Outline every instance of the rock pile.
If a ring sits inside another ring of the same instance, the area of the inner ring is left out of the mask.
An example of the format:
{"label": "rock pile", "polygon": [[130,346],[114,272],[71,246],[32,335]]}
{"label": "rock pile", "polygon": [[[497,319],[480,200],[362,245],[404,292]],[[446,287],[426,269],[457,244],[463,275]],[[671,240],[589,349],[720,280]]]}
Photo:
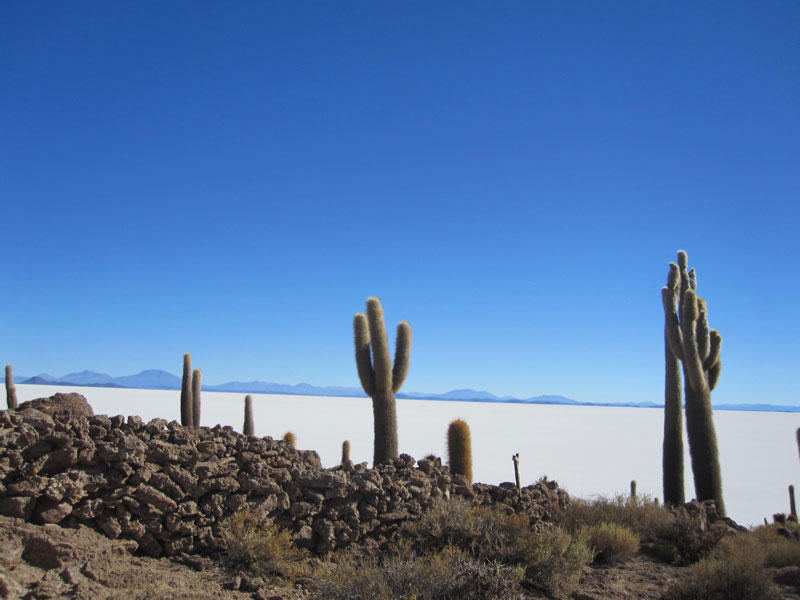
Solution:
{"label": "rock pile", "polygon": [[542,482],[519,491],[511,484],[469,486],[437,461],[402,455],[391,463],[371,469],[364,463],[323,469],[316,451],[294,451],[281,441],[238,434],[231,427],[192,428],[158,418],[145,424],[139,417],[80,416],[80,410],[60,411],[38,404],[55,417],[33,407],[0,412],[0,513],[38,523],[53,523],[68,527],[87,525],[114,539],[133,539],[143,553],[154,556],[212,552],[224,549],[225,520],[244,507],[272,519],[293,532],[298,545],[321,554],[366,539],[384,540],[398,530],[403,521],[416,518],[438,498],[459,494],[478,504],[504,505],[507,511],[526,512],[534,521],[547,522],[570,500],[555,482]]}

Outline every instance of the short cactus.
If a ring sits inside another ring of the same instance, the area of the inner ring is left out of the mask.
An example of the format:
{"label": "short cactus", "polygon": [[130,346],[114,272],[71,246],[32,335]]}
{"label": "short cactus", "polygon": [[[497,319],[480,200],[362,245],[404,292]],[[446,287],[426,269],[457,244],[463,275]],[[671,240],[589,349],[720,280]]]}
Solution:
{"label": "short cactus", "polygon": [[450,423],[448,430],[447,438],[449,467],[452,474],[456,474],[464,476],[471,485],[473,480],[472,467],[472,455],[470,429],[466,421],[460,419],[456,419]]}
{"label": "short cactus", "polygon": [[244,415],[243,434],[249,436],[254,436],[254,422],[252,400],[252,396],[248,394],[245,396],[244,409]]}
{"label": "short cactus", "polygon": [[293,449],[296,447],[296,438],[294,433],[290,431],[287,431],[282,438],[284,443],[289,447]]}
{"label": "short cactus", "polygon": [[186,426],[193,426],[194,422],[192,414],[193,410],[192,389],[192,358],[190,353],[185,353],[183,361],[183,370],[181,388],[180,404],[181,418],[181,425]]}
{"label": "short cactus", "polygon": [[790,506],[790,515],[794,515],[796,520],[797,516],[797,513],[795,499],[795,491],[793,485],[789,485],[788,487]]}
{"label": "short cactus", "polygon": [[350,440],[344,440],[342,444],[342,454],[341,463],[344,464],[350,461]]}
{"label": "short cactus", "polygon": [[[661,289],[666,318],[666,335],[671,352],[683,363],[686,387],[686,422],[696,496],[698,500],[714,500],[719,514],[725,515],[719,459],[711,402],[711,392],[716,387],[721,371],[720,359],[722,338],[717,330],[709,330],[707,304],[696,293],[697,282],[694,270],[686,274],[686,252],[680,252],[678,256],[680,265],[670,262],[670,273],[667,286]],[[685,291],[681,291],[684,278],[687,282]]]}
{"label": "short cactus", "polygon": [[200,427],[201,405],[202,373],[200,369],[194,369],[192,376],[192,383],[191,387],[192,393],[192,425],[195,427]]}
{"label": "short cactus", "polygon": [[512,460],[514,465],[515,481],[518,491],[521,491],[521,483],[519,469],[519,453],[515,453],[512,457]]}
{"label": "short cactus", "polygon": [[6,365],[5,370],[5,383],[7,395],[7,405],[8,409],[14,409],[18,408],[18,404],[15,383],[14,385],[13,369],[12,365]]}
{"label": "short cactus", "polygon": [[399,390],[408,374],[412,339],[412,328],[405,320],[398,325],[397,331],[395,357],[393,367],[390,354],[382,306],[378,298],[372,297],[367,300],[367,314],[357,313],[354,319],[354,334],[357,369],[364,391],[372,398],[374,418],[374,449],[373,460],[374,464],[384,463],[398,456],[398,439],[395,395]]}
{"label": "short cactus", "polygon": [[635,505],[638,501],[637,490],[637,480],[631,480],[630,485],[630,499],[631,503]]}

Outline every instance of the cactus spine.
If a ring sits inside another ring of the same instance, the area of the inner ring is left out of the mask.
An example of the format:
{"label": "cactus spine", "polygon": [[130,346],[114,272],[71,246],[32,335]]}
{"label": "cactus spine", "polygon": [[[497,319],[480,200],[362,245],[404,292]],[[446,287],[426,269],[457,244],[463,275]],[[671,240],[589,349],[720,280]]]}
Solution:
{"label": "cactus spine", "polygon": [[367,314],[357,313],[354,319],[354,335],[357,369],[364,391],[372,398],[374,418],[374,449],[373,460],[374,464],[384,463],[398,456],[398,439],[395,395],[402,385],[408,373],[412,340],[412,328],[405,320],[399,324],[397,330],[395,357],[393,368],[390,354],[382,306],[378,298],[372,296],[367,302]]}
{"label": "cactus spine", "polygon": [[244,414],[243,435],[254,436],[254,422],[252,402],[252,398],[249,394],[245,396],[244,407]]}
{"label": "cactus spine", "polygon": [[5,370],[5,384],[7,395],[7,405],[8,409],[14,409],[18,408],[18,404],[15,383],[14,385],[13,369],[13,365],[6,365]]}
{"label": "cactus spine", "polygon": [[192,376],[192,382],[191,386],[192,394],[192,425],[195,427],[200,427],[201,405],[202,373],[200,369],[194,369]]}
{"label": "cactus spine", "polygon": [[450,473],[463,475],[467,480],[470,485],[473,480],[472,469],[472,455],[470,429],[466,421],[460,419],[456,419],[450,423],[448,430],[448,454]]}
{"label": "cactus spine", "polygon": [[711,392],[716,387],[721,371],[720,359],[722,338],[717,330],[709,330],[707,304],[696,293],[697,282],[694,270],[686,272],[687,260],[685,252],[678,252],[679,264],[671,263],[668,284],[661,292],[667,321],[666,331],[670,350],[683,363],[686,392],[686,422],[696,496],[698,500],[714,500],[719,514],[725,516],[721,476],[711,400]]}
{"label": "cactus spine", "polygon": [[194,426],[193,413],[192,385],[192,358],[190,353],[185,353],[183,361],[183,369],[180,400],[181,422],[181,426]]}
{"label": "cactus spine", "polygon": [[344,440],[342,446],[342,454],[341,463],[344,464],[350,461],[350,444],[349,440]]}
{"label": "cactus spine", "polygon": [[296,447],[296,440],[295,435],[292,431],[287,431],[283,437],[283,442],[289,447],[293,449]]}

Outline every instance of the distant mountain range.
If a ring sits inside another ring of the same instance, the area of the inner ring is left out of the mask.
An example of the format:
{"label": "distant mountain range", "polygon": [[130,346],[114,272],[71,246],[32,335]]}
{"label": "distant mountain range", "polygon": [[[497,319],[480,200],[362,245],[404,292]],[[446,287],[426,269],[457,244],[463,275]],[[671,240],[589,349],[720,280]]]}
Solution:
{"label": "distant mountain range", "polygon": [[[44,373],[31,377],[16,377],[16,383],[23,384],[120,388],[175,390],[181,389],[181,378],[162,370],[151,369],[132,375],[117,377],[86,370],[57,377]],[[538,404],[557,405],[659,408],[664,405],[651,402],[631,403],[594,403],[582,402],[558,395],[543,395],[522,399],[509,396],[499,397],[489,392],[469,389],[459,389],[442,394],[418,393],[412,392],[396,394],[398,399],[407,399]],[[203,390],[219,392],[252,393],[343,397],[366,397],[361,387],[316,386],[305,383],[291,385],[258,381],[245,382],[230,382],[219,385],[203,385]],[[800,407],[764,404],[724,404],[714,406],[715,410],[761,411],[772,412],[800,412]],[[5,380],[1,373],[0,379]]]}

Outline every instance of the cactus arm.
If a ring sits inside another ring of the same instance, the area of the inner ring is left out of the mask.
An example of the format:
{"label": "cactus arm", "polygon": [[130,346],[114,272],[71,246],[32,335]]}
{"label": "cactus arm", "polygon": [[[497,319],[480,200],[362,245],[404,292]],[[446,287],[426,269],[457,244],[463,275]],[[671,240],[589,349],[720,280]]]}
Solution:
{"label": "cactus arm", "polygon": [[392,377],[392,392],[397,393],[406,379],[409,369],[412,340],[412,328],[408,322],[402,321],[398,326],[397,331],[395,356]]}
{"label": "cactus arm", "polygon": [[392,389],[392,364],[382,306],[379,299],[375,297],[370,297],[367,303],[367,316],[372,346],[373,367],[376,393],[386,393]]}
{"label": "cactus arm", "polygon": [[709,338],[709,353],[703,364],[705,370],[710,372],[712,368],[720,361],[721,353],[721,348],[722,338],[718,330],[714,329],[710,331]]}
{"label": "cactus arm", "polygon": [[702,297],[697,297],[698,307],[698,317],[696,327],[696,336],[698,347],[698,352],[701,362],[705,363],[706,359],[709,357],[710,349],[710,335],[708,321],[708,309],[705,301]]}
{"label": "cactus arm", "polygon": [[701,358],[698,351],[697,334],[697,321],[699,317],[699,310],[696,293],[689,288],[684,296],[681,308],[681,327],[683,335],[683,342],[684,356],[683,361],[690,384],[696,393],[704,396],[709,393],[708,385]]}
{"label": "cactus arm", "polygon": [[677,297],[673,290],[669,285],[662,288],[662,302],[664,306],[665,316],[665,332],[670,351],[678,359],[683,360],[683,338],[678,319],[677,309],[678,311]]}
{"label": "cactus arm", "polygon": [[713,391],[715,389],[720,377],[722,365],[721,360],[717,360],[717,361],[708,371],[708,383],[709,389]]}
{"label": "cactus arm", "polygon": [[363,388],[368,396],[375,396],[375,377],[371,359],[370,346],[370,336],[367,318],[363,313],[357,313],[354,318],[354,334],[356,359],[358,374]]}

